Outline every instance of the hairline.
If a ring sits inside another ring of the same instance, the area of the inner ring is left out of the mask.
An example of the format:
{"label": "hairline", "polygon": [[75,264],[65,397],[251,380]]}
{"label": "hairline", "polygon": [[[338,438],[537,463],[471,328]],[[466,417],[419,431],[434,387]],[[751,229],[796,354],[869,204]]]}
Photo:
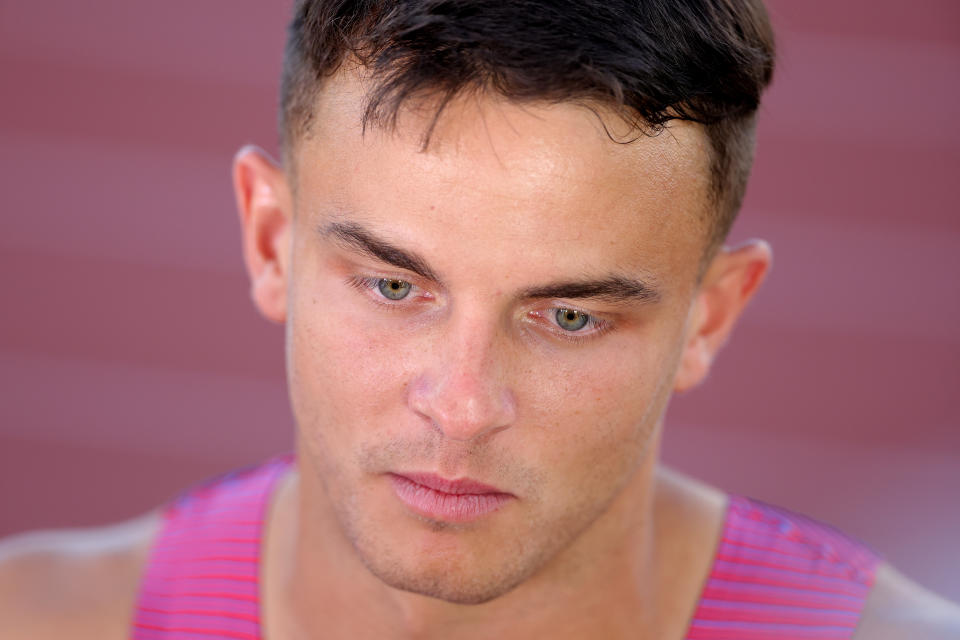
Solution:
{"label": "hairline", "polygon": [[[631,144],[642,137],[669,134],[671,123],[684,122],[696,125],[705,144],[707,184],[702,211],[696,214],[703,229],[704,245],[697,271],[696,283],[700,283],[710,263],[725,241],[726,232],[720,237],[715,230],[724,205],[714,178],[716,157],[720,153],[710,134],[710,125],[682,118],[674,118],[660,125],[653,125],[645,121],[647,128],[639,125],[640,119],[628,117],[629,106],[587,95],[575,96],[560,101],[536,97],[526,100],[520,100],[486,86],[470,84],[445,97],[440,89],[428,89],[408,97],[398,105],[398,112],[386,121],[372,117],[367,105],[375,87],[368,89],[364,97],[364,105],[361,123],[363,136],[369,127],[395,133],[399,130],[397,116],[403,108],[417,108],[441,98],[421,136],[421,152],[426,152],[434,129],[449,103],[472,93],[487,94],[495,98],[502,98],[515,105],[546,105],[569,104],[585,108],[596,117],[609,141],[614,144]],[[300,119],[290,121],[281,108],[281,157],[294,200],[298,191],[298,172],[297,153],[303,142],[311,137],[317,111],[317,104],[331,79],[337,75],[361,68],[360,63],[354,60],[352,64],[345,60],[327,77],[313,80],[309,93],[309,107]],[[630,128],[623,140],[618,140],[607,125],[601,112],[614,116]]]}

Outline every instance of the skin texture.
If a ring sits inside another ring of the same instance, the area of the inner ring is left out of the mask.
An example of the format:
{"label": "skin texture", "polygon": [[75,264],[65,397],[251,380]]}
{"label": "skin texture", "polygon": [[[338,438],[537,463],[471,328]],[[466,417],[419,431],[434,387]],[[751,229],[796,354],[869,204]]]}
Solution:
{"label": "skin texture", "polygon": [[[518,106],[489,96],[466,96],[446,109],[425,151],[420,138],[432,113],[427,104],[402,112],[397,131],[359,128],[365,90],[361,79],[347,71],[333,80],[317,107],[314,128],[291,155],[296,183],[257,151],[241,152],[235,173],[254,299],[264,316],[287,325],[288,386],[298,429],[298,570],[290,578],[290,592],[320,594],[326,581],[343,593],[352,582],[371,606],[364,620],[406,620],[399,628],[419,634],[462,632],[484,638],[483,620],[514,619],[518,611],[547,611],[538,632],[570,629],[566,616],[634,633],[638,623],[661,624],[649,602],[660,591],[654,563],[654,471],[662,416],[671,392],[696,385],[769,266],[770,250],[760,241],[720,253],[699,283],[698,270],[706,240],[707,156],[703,134],[695,125],[677,123],[661,135],[621,146],[610,141],[594,111],[574,104]],[[449,478],[470,477],[516,496],[501,510],[476,522],[456,525],[419,518],[397,500],[388,473],[430,472]],[[607,281],[615,277],[641,280],[655,293],[643,300],[569,297],[528,298],[526,291],[572,281]],[[428,277],[369,255],[329,230],[354,229],[420,258]],[[567,332],[555,322],[558,308],[574,308],[597,319],[579,332]],[[407,299],[388,301],[376,285],[393,279],[412,285]]]}

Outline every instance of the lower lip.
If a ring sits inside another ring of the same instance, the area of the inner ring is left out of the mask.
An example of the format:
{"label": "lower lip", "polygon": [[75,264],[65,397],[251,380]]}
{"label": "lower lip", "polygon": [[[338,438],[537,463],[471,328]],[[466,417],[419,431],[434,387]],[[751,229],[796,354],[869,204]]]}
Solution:
{"label": "lower lip", "polygon": [[433,520],[452,522],[466,522],[478,519],[495,511],[514,498],[510,493],[449,494],[421,485],[403,476],[390,473],[390,478],[396,495],[405,505],[418,514]]}

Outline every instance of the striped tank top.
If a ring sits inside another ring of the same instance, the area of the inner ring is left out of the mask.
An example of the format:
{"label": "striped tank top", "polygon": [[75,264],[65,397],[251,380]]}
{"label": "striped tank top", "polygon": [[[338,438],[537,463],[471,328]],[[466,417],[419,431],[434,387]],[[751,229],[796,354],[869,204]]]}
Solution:
{"label": "striped tank top", "polygon": [[[839,640],[852,638],[874,577],[879,558],[874,552],[828,525],[750,498],[732,495],[729,499],[723,531],[711,569],[686,636],[687,640]],[[131,635],[134,640],[209,640],[213,638],[260,640],[259,573],[260,542],[268,501],[276,481],[294,462],[293,454],[283,454],[261,464],[222,475],[183,492],[168,504],[141,581]]]}

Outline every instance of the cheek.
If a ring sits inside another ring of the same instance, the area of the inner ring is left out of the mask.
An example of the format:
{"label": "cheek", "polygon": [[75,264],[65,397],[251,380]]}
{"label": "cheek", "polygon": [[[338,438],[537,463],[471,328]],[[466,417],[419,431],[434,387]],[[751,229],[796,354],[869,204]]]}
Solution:
{"label": "cheek", "polygon": [[333,295],[344,296],[344,291],[327,292],[318,287],[293,300],[293,312],[288,319],[288,363],[292,401],[299,427],[317,434],[322,427],[324,438],[357,438],[364,432],[357,428],[364,425],[374,426],[378,422],[368,419],[374,415],[382,417],[402,405],[412,347],[388,325],[370,326],[370,315],[357,312],[347,303],[330,304]]}
{"label": "cheek", "polygon": [[565,366],[551,366],[549,376],[542,376],[532,393],[524,421],[537,427],[538,437],[545,446],[535,447],[543,468],[553,468],[566,477],[602,476],[623,474],[623,467],[639,461],[657,418],[656,404],[662,385],[664,354],[656,350],[626,349],[612,345],[610,350]]}

